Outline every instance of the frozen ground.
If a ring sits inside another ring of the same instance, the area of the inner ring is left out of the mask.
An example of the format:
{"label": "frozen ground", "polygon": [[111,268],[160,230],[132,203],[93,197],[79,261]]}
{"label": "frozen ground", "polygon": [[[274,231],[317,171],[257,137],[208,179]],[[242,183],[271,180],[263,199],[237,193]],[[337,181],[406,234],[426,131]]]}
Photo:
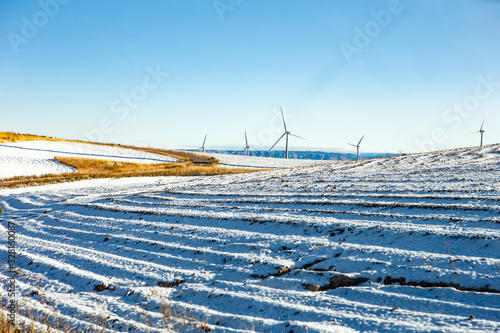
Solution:
{"label": "frozen ground", "polygon": [[[179,331],[191,332],[195,329],[179,319],[163,320],[161,303],[166,300],[173,311],[183,312],[207,322],[214,332],[428,332],[500,332],[500,145],[486,147],[350,162],[343,162],[246,174],[210,177],[109,179],[0,191],[1,221],[0,258],[7,259],[7,222],[16,227],[17,265],[24,275],[18,277],[18,291],[20,303],[44,314],[52,313],[74,328],[84,329],[89,317],[107,318],[108,331],[159,332],[162,326]],[[109,289],[99,292],[93,289],[104,283]],[[0,277],[5,280],[8,273],[4,263]],[[6,302],[6,285],[2,283],[0,291]]]}
{"label": "frozen ground", "polygon": [[248,156],[227,154],[211,153],[206,152],[201,155],[214,157],[219,160],[219,166],[240,167],[263,168],[288,168],[302,166],[308,166],[329,163],[334,163],[338,161],[325,161],[301,159],[289,159],[265,157]]}
{"label": "frozen ground", "polygon": [[78,157],[113,160],[126,162],[145,163],[160,163],[178,161],[172,157],[135,150],[116,147],[69,142],[62,142],[38,140],[36,141],[30,141],[11,143],[0,143],[0,179],[18,176],[26,176],[75,172],[75,169],[60,163],[54,159],[55,156]]}

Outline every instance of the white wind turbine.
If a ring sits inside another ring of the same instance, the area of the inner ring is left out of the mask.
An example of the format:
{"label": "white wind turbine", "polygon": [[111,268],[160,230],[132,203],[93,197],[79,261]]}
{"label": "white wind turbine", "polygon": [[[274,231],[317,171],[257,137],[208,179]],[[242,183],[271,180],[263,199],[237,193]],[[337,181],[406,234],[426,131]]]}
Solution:
{"label": "white wind turbine", "polygon": [[205,152],[205,144],[207,136],[206,134],[202,145],[199,149],[203,152]]}
{"label": "white wind turbine", "polygon": [[281,112],[284,126],[285,131],[284,133],[269,150],[270,151],[274,148],[279,141],[285,136],[286,136],[286,145],[285,158],[288,159],[288,147],[289,135],[290,135],[306,140],[306,139],[297,135],[293,134],[289,131],[287,129],[285,120],[283,112],[281,106],[280,108]]}
{"label": "white wind turbine", "polygon": [[481,135],[480,143],[480,147],[484,146],[483,145],[483,135],[485,131],[484,129],[483,131],[484,121],[485,123],[485,118],[483,118],[483,121],[481,127],[479,131],[471,132],[472,133],[480,133]]}
{"label": "white wind turbine", "polygon": [[359,152],[360,144],[363,139],[365,135],[363,135],[361,139],[359,141],[357,145],[356,145],[349,143],[348,144],[357,148],[357,160],[359,160]]}
{"label": "white wind turbine", "polygon": [[245,138],[246,146],[244,150],[243,149],[243,153],[244,155],[246,150],[246,156],[249,156],[249,151],[250,147],[248,143],[246,131],[245,132]]}

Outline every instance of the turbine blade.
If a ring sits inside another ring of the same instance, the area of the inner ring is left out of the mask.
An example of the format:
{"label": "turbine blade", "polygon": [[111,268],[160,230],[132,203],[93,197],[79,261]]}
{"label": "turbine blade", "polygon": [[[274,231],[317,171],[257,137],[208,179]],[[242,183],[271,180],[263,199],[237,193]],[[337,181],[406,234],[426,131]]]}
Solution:
{"label": "turbine blade", "polygon": [[202,147],[206,146],[205,145],[206,140],[207,136],[206,134],[205,136]]}
{"label": "turbine blade", "polygon": [[483,126],[485,121],[485,117],[484,116],[483,120],[480,131],[484,130],[483,129]]}
{"label": "turbine blade", "polygon": [[246,146],[248,146],[248,143],[246,131],[245,132],[245,136]]}
{"label": "turbine blade", "polygon": [[365,135],[364,134],[358,143],[357,147],[358,146],[359,146]]}
{"label": "turbine blade", "polygon": [[350,145],[354,147],[358,147],[359,146],[349,143],[347,144]]}
{"label": "turbine blade", "polygon": [[276,142],[269,150],[270,151],[274,148],[279,141],[287,134],[285,132]]}
{"label": "turbine blade", "polygon": [[304,138],[294,134],[290,133],[289,132],[290,135],[300,138],[304,140],[308,140]]}
{"label": "turbine blade", "polygon": [[285,120],[284,115],[282,109],[282,107],[280,107],[281,112],[284,126],[285,132],[287,132],[287,129]]}

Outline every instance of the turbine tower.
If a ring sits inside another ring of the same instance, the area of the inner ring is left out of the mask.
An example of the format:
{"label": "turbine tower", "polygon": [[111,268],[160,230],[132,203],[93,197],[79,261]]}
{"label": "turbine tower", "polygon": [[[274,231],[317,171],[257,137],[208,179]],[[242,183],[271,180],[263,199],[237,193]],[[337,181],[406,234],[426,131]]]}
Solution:
{"label": "turbine tower", "polygon": [[202,145],[199,149],[203,152],[205,152],[205,144],[207,136],[207,134],[206,134]]}
{"label": "turbine tower", "polygon": [[361,139],[359,141],[357,145],[356,145],[349,143],[348,144],[357,148],[357,162],[359,159],[359,152],[360,144],[363,139],[365,135],[363,135]]}
{"label": "turbine tower", "polygon": [[483,121],[481,127],[479,131],[473,132],[471,133],[480,133],[481,135],[480,143],[480,147],[484,146],[483,145],[483,135],[485,131],[484,129],[483,131],[484,121],[485,123],[485,118],[483,118]]}
{"label": "turbine tower", "polygon": [[283,112],[281,106],[280,108],[281,112],[284,126],[285,131],[284,133],[269,150],[270,151],[274,148],[279,141],[285,136],[286,136],[286,145],[285,158],[288,159],[288,149],[289,135],[290,135],[306,140],[306,139],[297,135],[293,134],[289,131],[287,129],[285,120]]}
{"label": "turbine tower", "polygon": [[245,138],[246,146],[244,150],[243,149],[243,153],[244,155],[246,150],[246,156],[249,156],[249,151],[250,147],[248,143],[246,131],[245,132]]}

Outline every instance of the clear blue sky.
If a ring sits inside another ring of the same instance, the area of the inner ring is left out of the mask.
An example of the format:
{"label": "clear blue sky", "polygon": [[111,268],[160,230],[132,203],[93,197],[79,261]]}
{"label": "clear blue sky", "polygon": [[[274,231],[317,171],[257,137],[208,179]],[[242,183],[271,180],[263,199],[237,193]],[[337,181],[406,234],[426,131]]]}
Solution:
{"label": "clear blue sky", "polygon": [[173,148],[198,148],[207,134],[207,148],[244,147],[244,130],[248,132],[251,145],[256,148],[269,148],[283,132],[279,112],[280,105],[284,108],[289,129],[308,140],[290,138],[291,149],[298,150],[311,148],[349,150],[348,142],[356,143],[365,133],[361,151],[382,152],[409,152],[477,145],[480,134],[468,134],[478,130],[485,115],[485,143],[500,143],[500,1],[474,0],[375,1],[287,0],[146,1],[42,0],[38,1],[0,1],[0,84],[1,114],[0,130],[78,139]]}

